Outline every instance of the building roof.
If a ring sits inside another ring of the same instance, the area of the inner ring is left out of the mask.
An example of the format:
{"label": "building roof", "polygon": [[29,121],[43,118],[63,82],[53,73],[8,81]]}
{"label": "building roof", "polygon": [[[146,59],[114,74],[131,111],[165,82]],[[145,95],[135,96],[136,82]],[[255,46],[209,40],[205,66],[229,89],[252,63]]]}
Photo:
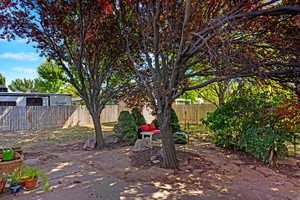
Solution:
{"label": "building roof", "polygon": [[31,93],[15,92],[0,92],[0,96],[38,96],[42,97],[55,96],[72,96],[69,94],[64,94],[48,93]]}

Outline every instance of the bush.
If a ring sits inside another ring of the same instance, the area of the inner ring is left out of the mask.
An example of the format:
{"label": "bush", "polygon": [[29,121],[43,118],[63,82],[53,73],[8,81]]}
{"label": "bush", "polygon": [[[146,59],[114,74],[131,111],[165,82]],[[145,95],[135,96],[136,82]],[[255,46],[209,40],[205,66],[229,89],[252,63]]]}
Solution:
{"label": "bush", "polygon": [[138,128],[133,117],[132,116],[128,111],[122,111],[119,116],[118,121],[113,130],[120,140],[127,143],[127,144],[132,145],[134,144],[137,138]]}
{"label": "bush", "polygon": [[256,157],[259,158],[265,162],[269,162],[271,165],[275,165],[278,158],[282,158],[287,156],[288,150],[286,145],[286,141],[292,142],[291,137],[287,134],[287,130],[283,128],[249,128],[246,132],[241,138],[239,146]]}
{"label": "bush", "polygon": [[153,124],[154,124],[157,129],[160,129],[159,123],[157,119],[155,119],[150,123]]}
{"label": "bush", "polygon": [[[178,132],[182,131],[181,130],[178,118],[176,113],[174,109],[172,107],[171,109],[171,114],[170,125],[172,132],[173,133]],[[154,119],[151,123],[155,124],[156,128],[159,129],[160,127],[158,119]]]}
{"label": "bush", "polygon": [[171,114],[170,125],[172,132],[172,133],[179,132],[181,131],[179,121],[176,113],[174,109],[172,107],[171,110]]}
{"label": "bush", "polygon": [[202,122],[212,131],[212,140],[217,145],[226,148],[243,150],[250,153],[260,159],[271,164],[275,163],[278,157],[283,157],[287,151],[286,141],[287,142],[291,141],[291,137],[286,127],[283,126],[277,119],[277,117],[273,111],[280,102],[271,98],[265,94],[254,94],[245,92],[243,95],[234,97],[224,104],[220,105],[213,113],[209,113],[207,119]]}
{"label": "bush", "polygon": [[137,126],[139,127],[139,126],[147,124],[146,123],[146,121],[144,117],[138,108],[133,108],[131,114],[132,112],[132,117],[133,117],[135,121]]}

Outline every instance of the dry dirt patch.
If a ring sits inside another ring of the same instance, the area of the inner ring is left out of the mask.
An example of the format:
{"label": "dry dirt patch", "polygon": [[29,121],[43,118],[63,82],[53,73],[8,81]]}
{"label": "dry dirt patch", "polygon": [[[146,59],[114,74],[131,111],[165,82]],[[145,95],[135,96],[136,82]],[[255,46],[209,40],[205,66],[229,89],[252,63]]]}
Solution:
{"label": "dry dirt patch", "polygon": [[[118,199],[127,200],[154,199],[163,200],[174,199],[191,200],[196,199],[207,200],[242,199],[250,200],[271,199],[278,200],[289,199],[296,200],[300,199],[299,193],[300,189],[300,180],[298,176],[300,159],[291,158],[281,163],[278,170],[271,169],[254,160],[246,155],[222,150],[209,143],[203,143],[195,145],[190,145],[178,149],[178,157],[180,164],[180,170],[168,170],[160,168],[159,164],[153,164],[150,156],[159,155],[160,147],[155,147],[151,150],[135,154],[131,152],[131,147],[121,147],[116,146],[100,151],[84,151],[79,147],[84,143],[78,138],[72,139],[72,134],[68,134],[68,139],[66,144],[38,140],[29,145],[24,146],[26,159],[38,159],[37,167],[44,170],[48,174],[52,187],[51,192],[45,193],[38,190],[30,193],[19,194],[15,197],[9,195],[4,197],[0,195],[0,199],[29,200],[46,200],[50,199],[63,200],[83,200],[87,199],[100,200],[113,200]],[[62,138],[63,142],[67,137],[58,137]]]}

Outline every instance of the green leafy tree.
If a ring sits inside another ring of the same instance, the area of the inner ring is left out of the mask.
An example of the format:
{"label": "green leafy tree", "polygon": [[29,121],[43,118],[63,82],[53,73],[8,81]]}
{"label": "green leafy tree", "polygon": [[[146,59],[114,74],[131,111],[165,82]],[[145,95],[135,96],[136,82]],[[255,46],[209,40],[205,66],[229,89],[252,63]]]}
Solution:
{"label": "green leafy tree", "polygon": [[146,121],[140,110],[137,108],[133,108],[132,111],[132,117],[133,117],[135,121],[137,126],[145,125],[146,123]]}
{"label": "green leafy tree", "polygon": [[37,70],[39,76],[35,81],[35,86],[37,91],[45,93],[65,93],[70,94],[73,96],[79,96],[78,93],[73,85],[68,82],[67,77],[64,71],[63,70],[61,65],[54,61],[47,60],[47,61],[39,66]]}
{"label": "green leafy tree", "polygon": [[5,86],[6,84],[6,80],[4,76],[0,73],[0,86]]}
{"label": "green leafy tree", "polygon": [[95,130],[95,135],[96,141],[95,148],[99,149],[105,147],[105,143],[101,126],[101,120],[100,116],[106,104],[117,98],[127,87],[130,83],[129,72],[130,74],[129,62],[124,45],[124,41],[121,37],[121,33],[124,28],[120,26],[118,11],[116,4],[111,5],[109,1],[79,1],[43,0],[39,1],[25,0],[10,0],[0,4],[0,18],[7,21],[0,20],[0,27],[7,31],[3,31],[8,35],[10,30],[19,37],[35,42],[36,46],[44,56],[59,63],[67,76],[69,81],[76,89],[78,94],[84,102],[92,118]]}
{"label": "green leafy tree", "polygon": [[184,93],[184,94],[180,96],[180,99],[190,100],[190,102],[186,102],[185,104],[190,104],[188,103],[195,104],[198,98],[200,97],[199,92],[198,90],[191,90],[193,91],[188,91]]}
{"label": "green leafy tree", "polygon": [[62,69],[62,67],[57,64],[53,61],[51,61],[47,60],[46,62],[42,64],[38,67],[37,71],[40,77],[36,79],[36,86],[40,92],[53,93],[60,93],[64,87],[66,83],[66,77],[64,72]]}
{"label": "green leafy tree", "polygon": [[31,92],[36,91],[35,82],[35,81],[28,79],[16,79],[15,81],[14,79],[8,87],[11,91],[16,92],[16,91],[23,92]]}
{"label": "green leafy tree", "polygon": [[120,140],[129,144],[129,145],[133,145],[137,139],[138,127],[133,116],[131,115],[129,111],[122,111],[119,116],[118,121],[113,130],[120,139]]}

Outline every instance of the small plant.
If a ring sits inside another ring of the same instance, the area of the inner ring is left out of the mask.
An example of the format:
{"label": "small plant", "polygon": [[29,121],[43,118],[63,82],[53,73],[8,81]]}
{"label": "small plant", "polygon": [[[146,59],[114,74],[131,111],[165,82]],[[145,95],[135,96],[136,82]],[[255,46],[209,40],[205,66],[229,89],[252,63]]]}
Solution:
{"label": "small plant", "polygon": [[187,138],[185,136],[181,135],[174,135],[173,138],[174,143],[177,144],[187,144]]}
{"label": "small plant", "polygon": [[49,187],[49,183],[48,178],[45,173],[33,167],[27,166],[23,166],[21,169],[21,180],[25,181],[25,188],[26,186],[26,181],[28,181],[30,186],[26,188],[28,188],[30,189],[35,187],[37,183],[37,179],[40,178],[43,182],[43,189],[46,191],[48,191]]}
{"label": "small plant", "polygon": [[16,185],[20,184],[22,175],[22,171],[21,168],[18,168],[14,170],[14,172],[6,176],[7,179],[11,178],[12,181],[11,182],[12,185]]}
{"label": "small plant", "polygon": [[17,185],[23,185],[24,188],[29,189],[33,189],[37,186],[38,178],[40,178],[43,182],[43,189],[46,191],[48,191],[49,187],[49,183],[48,178],[45,174],[45,173],[33,167],[27,166],[26,165],[16,169],[13,173],[6,175],[1,176],[6,179],[11,179],[11,182],[12,186]]}
{"label": "small plant", "polygon": [[146,121],[144,117],[138,108],[133,108],[131,113],[133,118],[134,118],[135,122],[138,127],[142,125],[145,125],[146,123]]}
{"label": "small plant", "polygon": [[138,128],[134,119],[131,114],[127,111],[122,111],[119,116],[117,125],[115,125],[114,129],[113,129],[115,133],[120,140],[125,142],[130,145],[133,145],[135,142],[137,138],[138,130]]}

